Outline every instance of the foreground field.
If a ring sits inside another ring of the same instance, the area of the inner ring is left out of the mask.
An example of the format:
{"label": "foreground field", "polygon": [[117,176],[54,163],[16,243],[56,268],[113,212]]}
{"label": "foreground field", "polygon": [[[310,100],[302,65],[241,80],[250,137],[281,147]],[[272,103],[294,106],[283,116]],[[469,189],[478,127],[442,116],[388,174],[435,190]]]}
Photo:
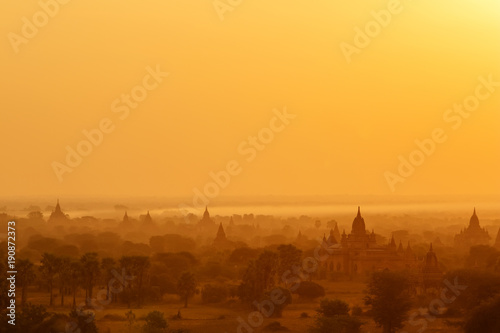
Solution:
{"label": "foreground field", "polygon": [[[145,323],[144,318],[148,313],[155,310],[163,312],[168,321],[169,329],[185,329],[192,333],[247,333],[270,332],[265,327],[276,320],[290,332],[302,333],[307,332],[314,324],[314,318],[319,304],[319,300],[312,301],[295,298],[292,304],[286,307],[281,318],[265,318],[262,324],[253,327],[240,325],[242,320],[248,323],[248,316],[253,311],[243,306],[236,300],[230,300],[221,304],[202,304],[200,297],[196,296],[191,301],[187,309],[176,298],[170,297],[160,304],[152,305],[147,305],[140,309],[131,309],[136,316],[137,320],[131,328],[125,318],[125,313],[131,310],[124,306],[108,306],[96,311],[97,325],[101,333],[120,333],[124,332],[135,333],[141,332],[141,328]],[[365,284],[361,282],[321,282],[325,289],[327,298],[337,298],[348,302],[350,306],[360,306],[367,310],[363,303]],[[449,326],[441,319],[437,319],[432,322],[428,322],[425,332],[460,332],[460,330]],[[360,316],[363,323],[362,332],[371,333],[377,333],[382,331],[369,316]],[[33,292],[30,296],[30,301],[35,303],[48,304],[47,294]],[[422,333],[422,325],[413,326],[408,323],[402,332],[413,333]],[[69,308],[56,307],[50,311],[68,314]],[[181,319],[175,318],[179,310],[181,314]]]}

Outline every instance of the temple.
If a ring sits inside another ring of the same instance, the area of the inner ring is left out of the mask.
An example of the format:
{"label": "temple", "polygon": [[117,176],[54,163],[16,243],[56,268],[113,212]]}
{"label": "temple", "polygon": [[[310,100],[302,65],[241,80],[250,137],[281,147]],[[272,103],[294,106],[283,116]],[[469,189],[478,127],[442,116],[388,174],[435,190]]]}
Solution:
{"label": "temple", "polygon": [[455,236],[455,246],[468,249],[472,246],[479,245],[489,245],[491,238],[486,230],[486,229],[480,227],[478,216],[477,218],[475,207],[473,213],[470,219],[469,226],[465,229],[461,230],[461,232]]}
{"label": "temple", "polygon": [[496,240],[494,246],[496,248],[499,250],[500,250],[500,227],[496,238]]}
{"label": "temple", "polygon": [[68,221],[69,219],[67,215],[63,213],[59,203],[59,199],[58,198],[57,203],[55,209],[51,214],[48,220],[50,222],[61,222]]}
{"label": "temple", "polygon": [[204,228],[208,228],[213,227],[216,225],[214,221],[211,219],[210,214],[208,211],[208,207],[206,207],[202,218],[198,223],[198,227]]}
{"label": "temple", "polygon": [[220,250],[230,249],[234,248],[235,244],[231,241],[226,238],[226,234],[222,225],[222,223],[220,223],[216,236],[213,242],[213,247]]}
{"label": "temple", "polygon": [[367,233],[364,218],[361,216],[360,207],[358,207],[358,212],[352,224],[351,232],[346,235],[345,229],[338,242],[335,237],[335,230],[332,230],[328,239],[324,238],[322,247],[326,250],[328,257],[322,264],[322,275],[325,277],[337,273],[343,273],[351,276],[364,274],[368,274],[374,271],[387,269],[392,270],[400,270],[417,265],[417,261],[409,244],[405,249],[400,241],[399,249],[393,237],[388,245],[385,246],[377,244],[374,231]]}

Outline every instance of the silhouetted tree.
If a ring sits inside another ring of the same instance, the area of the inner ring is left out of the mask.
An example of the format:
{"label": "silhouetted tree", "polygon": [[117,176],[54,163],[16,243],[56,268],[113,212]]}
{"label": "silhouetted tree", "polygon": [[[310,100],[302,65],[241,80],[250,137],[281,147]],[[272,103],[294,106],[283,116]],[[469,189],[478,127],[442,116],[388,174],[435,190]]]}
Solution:
{"label": "silhouetted tree", "polygon": [[458,294],[456,298],[448,307],[450,312],[461,313],[465,314],[469,312],[474,308],[485,302],[488,302],[497,295],[500,295],[500,274],[484,271],[472,269],[461,269],[459,270],[451,271],[446,273],[445,278],[452,285],[460,287],[456,290]]}
{"label": "silhouetted tree", "polygon": [[315,325],[310,331],[314,333],[358,333],[362,324],[357,318],[349,316],[349,306],[345,301],[337,300],[323,299],[320,303],[320,307],[317,311],[318,315],[315,321]]}
{"label": "silhouetted tree", "polygon": [[373,316],[376,323],[383,328],[383,333],[394,333],[398,329],[403,327],[403,323],[406,318],[407,314],[411,307],[411,300],[408,292],[409,284],[408,278],[405,275],[385,270],[387,271],[377,272],[373,273],[368,284],[368,294],[365,298],[366,305],[372,305]]}
{"label": "silhouetted tree", "polygon": [[469,318],[465,324],[465,333],[474,333],[478,332],[485,333],[495,333],[500,332],[500,297],[497,298],[488,303],[483,304],[473,310]]}
{"label": "silhouetted tree", "polygon": [[117,268],[116,261],[112,258],[106,257],[108,258],[103,258],[101,261],[101,266],[102,272],[101,276],[103,277],[103,282],[106,286],[107,292],[106,296],[107,300],[113,299],[111,299],[113,294],[110,291],[109,281],[114,277],[113,272],[113,270],[117,270]]}
{"label": "silhouetted tree", "polygon": [[184,307],[188,307],[188,299],[193,296],[194,296],[197,290],[197,283],[195,278],[193,274],[189,272],[184,272],[181,276],[178,282],[177,289],[178,293],[182,300],[184,300]]}
{"label": "silhouetted tree", "polygon": [[135,277],[134,281],[135,289],[134,291],[131,283],[129,289],[132,293],[132,295],[137,295],[138,307],[141,307],[142,303],[142,290],[144,282],[144,277],[148,270],[150,266],[150,261],[148,257],[144,256],[125,256],[120,259],[120,264],[123,269],[124,267],[127,273]]}
{"label": "silhouetted tree", "polygon": [[82,271],[83,283],[86,290],[86,301],[87,305],[90,305],[93,293],[93,288],[97,281],[98,276],[100,271],[99,268],[100,265],[97,253],[91,252],[92,253],[87,253],[83,255],[80,261],[82,266]]}
{"label": "silhouetted tree", "polygon": [[251,261],[243,277],[243,280],[238,289],[238,295],[242,301],[247,302],[251,304],[253,301],[261,299],[265,291],[275,285],[275,278],[279,261],[279,257],[277,253],[269,251],[263,252],[256,261]]}
{"label": "silhouetted tree", "polygon": [[302,251],[298,249],[294,246],[289,244],[290,245],[281,245],[278,247],[279,259],[279,264],[277,273],[280,280],[281,280],[284,273],[289,270],[293,270],[294,267],[299,267],[301,264],[302,255]]}
{"label": "silhouetted tree", "polygon": [[68,282],[73,298],[72,307],[76,309],[76,293],[78,289],[79,286],[83,283],[82,270],[82,266],[81,262],[77,261],[74,261],[70,263],[70,265],[68,275]]}
{"label": "silhouetted tree", "polygon": [[64,296],[67,288],[70,282],[71,276],[71,263],[70,259],[65,257],[66,258],[60,258],[58,261],[57,272],[58,270],[58,277],[59,291],[61,299],[61,306],[64,306]]}
{"label": "silhouetted tree", "polygon": [[33,263],[28,259],[19,259],[17,265],[17,278],[16,276],[18,287],[22,288],[21,299],[21,306],[25,305],[27,298],[27,291],[29,286],[35,279],[35,271]]}
{"label": "silhouetted tree", "polygon": [[57,273],[58,261],[60,260],[52,254],[44,253],[42,257],[40,269],[43,279],[47,282],[49,290],[50,296],[49,306],[53,306],[53,286],[55,277]]}

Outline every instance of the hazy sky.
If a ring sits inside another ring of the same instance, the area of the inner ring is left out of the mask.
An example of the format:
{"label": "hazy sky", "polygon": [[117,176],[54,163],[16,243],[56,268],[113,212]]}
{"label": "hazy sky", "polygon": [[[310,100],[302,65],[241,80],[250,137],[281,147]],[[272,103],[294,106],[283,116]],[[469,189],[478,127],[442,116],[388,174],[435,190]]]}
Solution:
{"label": "hazy sky", "polygon": [[[478,78],[500,82],[500,1],[494,0],[429,1],[403,1],[398,5],[388,1],[331,1],[247,0],[222,14],[222,21],[211,0],[116,1],[73,0],[63,5],[45,22],[38,1],[6,1],[0,5],[0,52],[0,125],[2,162],[0,168],[1,195],[145,195],[188,196],[211,181],[209,173],[224,170],[229,162],[234,173],[229,184],[218,190],[223,195],[296,194],[497,194],[500,187],[500,85],[484,85]],[[410,174],[403,175],[404,183],[394,183],[392,192],[385,175],[386,171],[398,176],[399,154],[407,158],[417,147],[415,141],[430,138],[435,128],[442,128],[435,150]],[[98,128],[102,121],[113,128],[72,171],[55,175],[54,162],[66,165],[67,146],[75,149],[86,138],[82,131]],[[390,20],[381,13],[378,17],[387,26],[371,31],[369,45],[354,29],[376,28],[372,11],[394,10]],[[125,94],[144,92],[143,84],[150,88],[145,99],[132,108],[119,99]],[[476,111],[462,112],[467,118],[446,110],[465,101],[471,105],[479,101]],[[261,137],[269,143],[252,149],[248,136],[256,136],[271,123],[279,132],[262,131]],[[280,122],[274,113],[284,108],[296,118]],[[341,47],[358,47],[348,61]],[[169,77],[150,77],[148,72],[158,69]],[[33,23],[33,14],[40,27],[33,31],[23,17]]]}

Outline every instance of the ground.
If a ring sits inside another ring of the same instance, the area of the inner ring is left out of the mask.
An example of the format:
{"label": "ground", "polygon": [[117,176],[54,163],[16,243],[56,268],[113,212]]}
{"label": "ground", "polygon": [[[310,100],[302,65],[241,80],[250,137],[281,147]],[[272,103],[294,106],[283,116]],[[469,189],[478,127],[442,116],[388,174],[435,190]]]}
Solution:
{"label": "ground", "polygon": [[[138,319],[136,326],[130,333],[138,333],[144,322],[141,318],[151,311],[156,310],[163,312],[169,323],[169,328],[174,329],[184,328],[189,329],[191,333],[256,333],[263,332],[265,326],[274,321],[278,321],[292,333],[306,333],[314,323],[314,318],[320,300],[302,300],[295,297],[293,304],[286,307],[282,318],[265,318],[263,323],[249,332],[244,329],[238,330],[239,323],[238,317],[248,322],[248,316],[252,311],[240,305],[238,301],[229,301],[222,304],[205,305],[200,303],[199,295],[191,300],[188,308],[184,308],[182,303],[175,298],[169,296],[166,302],[156,305],[147,305],[140,309],[132,309]],[[338,298],[347,302],[352,306],[357,305],[366,309],[363,305],[364,290],[366,285],[360,282],[320,282],[325,288],[327,298]],[[97,324],[100,333],[123,333],[130,332],[124,320],[124,314],[130,310],[126,307],[107,306],[100,310],[96,311]],[[447,325],[443,319],[437,319],[429,323],[424,332],[432,333],[436,332],[457,333],[462,331]],[[362,332],[369,333],[377,333],[382,332],[369,317],[361,316],[361,320],[365,323],[362,327]],[[30,301],[34,303],[48,304],[48,293],[31,292]],[[413,326],[408,324],[401,332],[414,333],[421,333],[422,325]],[[69,313],[69,308],[57,307],[49,311]],[[176,315],[180,308],[182,319],[178,320],[170,319]],[[301,313],[307,313],[309,318],[301,318]],[[67,297],[66,302],[70,303],[71,299]],[[56,298],[56,303],[60,300]]]}

